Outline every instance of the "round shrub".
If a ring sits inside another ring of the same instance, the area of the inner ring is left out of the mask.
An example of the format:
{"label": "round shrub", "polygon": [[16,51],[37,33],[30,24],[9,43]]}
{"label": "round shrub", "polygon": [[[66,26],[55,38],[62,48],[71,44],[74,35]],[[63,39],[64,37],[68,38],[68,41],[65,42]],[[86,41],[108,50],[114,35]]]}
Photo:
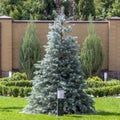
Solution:
{"label": "round shrub", "polygon": [[19,80],[27,80],[27,76],[26,73],[15,72],[15,74],[14,72],[11,78],[11,80],[16,80],[14,81]]}
{"label": "round shrub", "polygon": [[100,77],[96,76],[92,76],[94,77],[90,77],[86,80],[89,81],[103,81]]}

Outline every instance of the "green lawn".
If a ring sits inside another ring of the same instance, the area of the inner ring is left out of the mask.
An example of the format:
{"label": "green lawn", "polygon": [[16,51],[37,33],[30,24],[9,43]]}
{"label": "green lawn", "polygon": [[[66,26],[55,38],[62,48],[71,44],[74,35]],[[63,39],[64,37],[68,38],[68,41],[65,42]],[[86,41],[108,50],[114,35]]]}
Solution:
{"label": "green lawn", "polygon": [[21,112],[23,107],[27,104],[27,102],[25,98],[20,98],[4,97],[0,97],[0,120],[120,120],[120,98],[105,97],[99,98],[95,98],[95,105],[97,112],[96,114],[92,114],[88,115],[84,114],[85,115],[68,115],[61,117],[46,115],[41,114],[37,115],[25,114],[19,112]]}

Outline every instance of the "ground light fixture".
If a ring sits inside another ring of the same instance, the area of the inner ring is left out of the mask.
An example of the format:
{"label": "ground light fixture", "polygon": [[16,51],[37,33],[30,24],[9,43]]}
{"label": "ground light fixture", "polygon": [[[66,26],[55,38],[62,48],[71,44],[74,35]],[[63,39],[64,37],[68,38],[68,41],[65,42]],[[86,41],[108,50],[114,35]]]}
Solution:
{"label": "ground light fixture", "polygon": [[61,116],[64,115],[64,109],[63,111],[64,107],[64,90],[62,88],[58,88],[57,91],[57,116]]}
{"label": "ground light fixture", "polygon": [[9,76],[11,79],[12,75],[12,71],[9,71]]}
{"label": "ground light fixture", "polygon": [[107,72],[104,72],[104,82],[106,82],[108,77],[108,76]]}

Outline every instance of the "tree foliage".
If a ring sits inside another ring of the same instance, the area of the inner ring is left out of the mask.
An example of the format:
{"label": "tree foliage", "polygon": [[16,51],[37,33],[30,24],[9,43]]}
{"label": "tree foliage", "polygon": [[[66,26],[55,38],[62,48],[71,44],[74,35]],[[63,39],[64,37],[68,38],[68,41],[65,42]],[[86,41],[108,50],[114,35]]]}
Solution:
{"label": "tree foliage", "polygon": [[112,4],[116,1],[112,0],[95,0],[95,5],[96,15],[96,19],[99,20],[104,20],[108,19],[112,17],[112,8],[113,10]]}
{"label": "tree foliage", "polygon": [[30,20],[32,14],[33,18],[34,19],[36,20],[41,19],[45,20],[48,19],[52,19],[54,18],[53,13],[52,11],[55,10],[55,5],[53,0],[0,0],[0,3],[1,13],[12,17],[13,19],[26,20]]}
{"label": "tree foliage", "polygon": [[116,16],[120,17],[120,0],[115,0],[115,2],[116,3],[112,4],[113,8],[112,12],[112,16]]}
{"label": "tree foliage", "polygon": [[88,20],[90,15],[93,16],[94,20],[95,18],[95,11],[94,0],[80,0],[78,6],[79,10],[77,11],[79,11],[79,15],[81,19],[86,20]]}
{"label": "tree foliage", "polygon": [[40,62],[39,62],[35,65],[36,69],[35,76],[33,82],[33,86],[31,94],[29,98],[28,97],[29,105],[24,108],[24,112],[29,113],[34,113],[57,114],[57,89],[62,87],[63,88],[65,92],[64,109],[64,113],[68,114],[69,113],[89,113],[94,111],[94,107],[93,105],[94,103],[91,97],[87,95],[84,91],[85,87],[86,89],[86,84],[81,71],[81,64],[79,58],[79,53],[78,46],[76,42],[76,37],[67,34],[71,32],[72,28],[70,25],[68,25],[65,19],[65,17],[62,13],[62,15],[58,15],[58,16],[55,21],[54,24],[50,24],[49,27],[51,31],[48,34],[48,45],[44,48],[46,48],[46,54],[44,59]]}
{"label": "tree foliage", "polygon": [[[7,15],[13,18],[14,19],[25,20],[29,20],[31,15],[33,16],[33,19],[37,20],[41,19],[42,20],[49,20],[54,19],[54,15],[53,12],[54,10],[57,11],[57,7],[55,1],[57,0],[0,0],[0,15]],[[74,1],[76,3],[75,7],[76,9],[74,14],[75,14],[77,19],[89,20],[88,19],[89,15],[91,15],[93,16],[95,20],[105,20],[114,16],[119,16],[119,7],[120,1],[118,0],[59,0],[61,8],[62,7],[64,7],[66,17],[70,17],[73,16],[73,8],[71,4]]]}
{"label": "tree foliage", "polygon": [[20,71],[22,72],[26,72],[28,79],[32,79],[33,77],[33,73],[35,70],[34,65],[39,59],[40,61],[41,55],[40,43],[39,41],[36,34],[36,29],[34,23],[29,23],[27,27],[25,35],[22,40],[20,48],[19,63]]}
{"label": "tree foliage", "polygon": [[96,33],[94,29],[94,27],[93,23],[90,23],[89,27],[88,36],[86,37],[84,43],[83,41],[83,46],[81,50],[81,55],[80,60],[81,58],[82,68],[84,73],[86,77],[90,77],[99,73],[102,67],[103,61],[103,56],[102,47],[99,36]]}

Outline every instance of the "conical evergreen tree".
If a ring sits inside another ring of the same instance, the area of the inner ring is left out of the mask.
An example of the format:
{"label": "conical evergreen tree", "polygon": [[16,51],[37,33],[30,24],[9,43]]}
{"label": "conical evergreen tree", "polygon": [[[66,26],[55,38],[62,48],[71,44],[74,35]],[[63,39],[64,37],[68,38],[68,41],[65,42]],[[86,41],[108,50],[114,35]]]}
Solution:
{"label": "conical evergreen tree", "polygon": [[97,75],[101,70],[103,63],[103,56],[102,45],[99,37],[96,32],[94,28],[94,24],[91,22],[89,26],[88,32],[88,36],[86,37],[84,43],[83,41],[83,46],[81,50],[81,55],[80,57],[82,65],[82,69],[86,77],[90,77],[94,75]]}
{"label": "conical evergreen tree", "polygon": [[48,34],[48,45],[44,48],[46,48],[46,53],[45,57],[42,61],[35,65],[36,69],[35,76],[33,82],[33,86],[31,94],[28,98],[29,104],[24,108],[24,112],[27,113],[35,113],[56,114],[57,112],[57,88],[62,87],[65,91],[64,112],[65,113],[89,113],[94,111],[94,101],[83,91],[86,87],[85,81],[82,74],[81,69],[81,64],[79,59],[79,55],[78,46],[76,42],[76,37],[74,37],[66,34],[72,31],[72,28],[69,24],[68,26],[64,16],[64,15],[61,14],[56,18],[54,24],[50,24],[49,27],[51,31]]}
{"label": "conical evergreen tree", "polygon": [[23,38],[22,39],[20,47],[19,60],[19,67],[21,72],[26,72],[28,79],[32,79],[33,77],[33,73],[35,70],[34,64],[39,60],[41,59],[41,53],[40,42],[37,37],[36,30],[34,23],[30,22],[32,23],[28,23],[28,25],[26,29],[26,32]]}

